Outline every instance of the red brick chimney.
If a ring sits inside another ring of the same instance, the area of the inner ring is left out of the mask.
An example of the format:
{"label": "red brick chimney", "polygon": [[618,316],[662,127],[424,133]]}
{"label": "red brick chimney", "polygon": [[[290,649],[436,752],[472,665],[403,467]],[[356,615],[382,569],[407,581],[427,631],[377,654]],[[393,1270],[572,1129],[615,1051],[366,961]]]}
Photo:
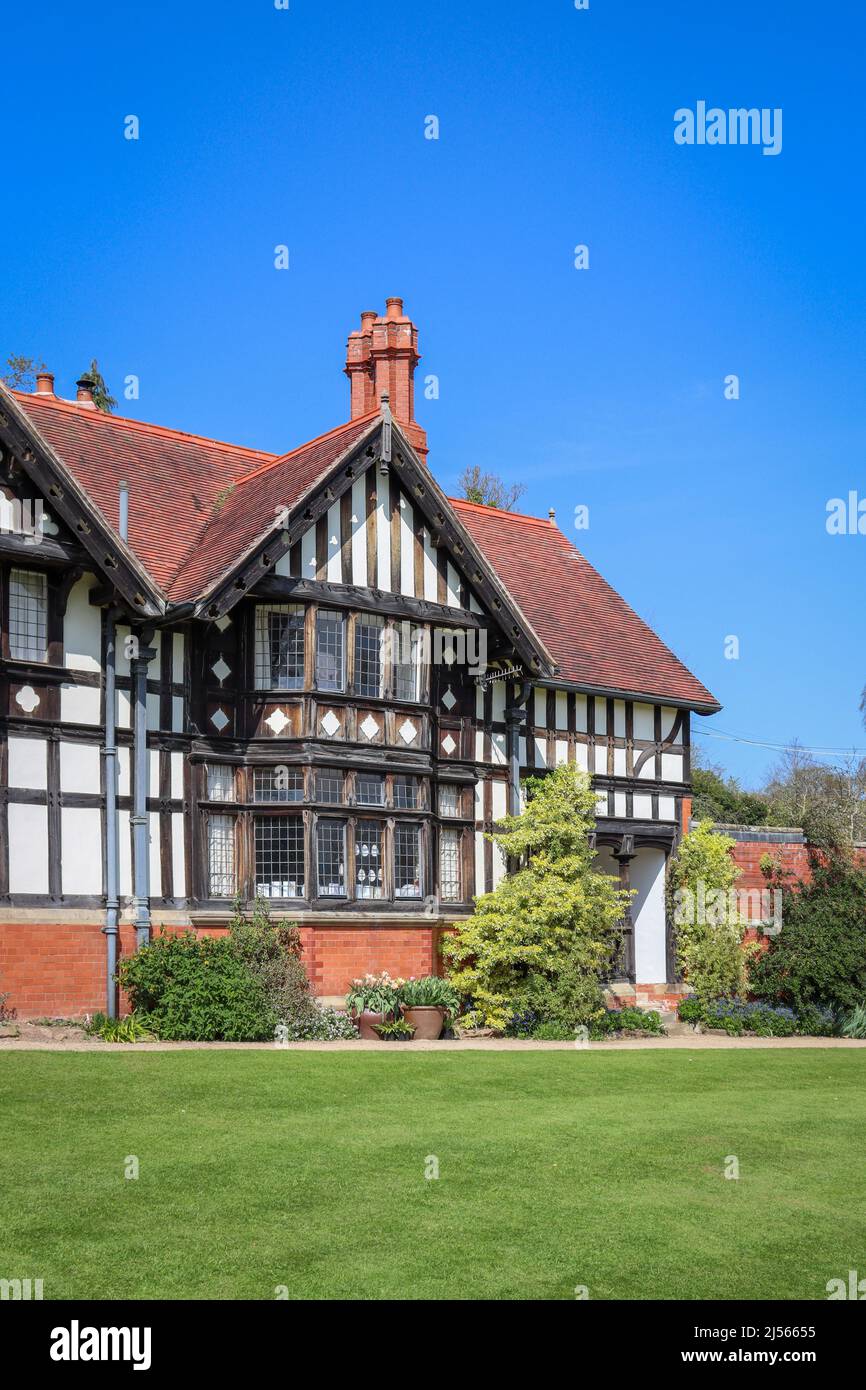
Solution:
{"label": "red brick chimney", "polygon": [[426,433],[414,419],[414,372],[419,361],[417,328],[403,312],[403,301],[399,297],[386,300],[386,313],[383,317],[370,310],[361,314],[361,329],[353,331],[349,336],[345,371],[351,382],[351,419],[356,418],[379,407],[382,395],[387,392],[394,418],[420,456],[425,460],[428,451]]}

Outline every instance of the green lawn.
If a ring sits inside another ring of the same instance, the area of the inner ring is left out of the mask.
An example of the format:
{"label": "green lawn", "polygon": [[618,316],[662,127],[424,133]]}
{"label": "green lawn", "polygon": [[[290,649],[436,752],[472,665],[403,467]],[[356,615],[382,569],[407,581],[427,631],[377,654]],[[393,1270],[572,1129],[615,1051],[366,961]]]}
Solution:
{"label": "green lawn", "polygon": [[[291,1298],[455,1298],[572,1299],[576,1285],[587,1285],[590,1298],[823,1298],[827,1280],[866,1266],[866,1051],[416,1053],[385,1047],[379,1052],[6,1053],[0,1056],[0,1277],[43,1277],[45,1298],[270,1298],[285,1284]],[[439,1180],[424,1180],[426,1156],[438,1157]],[[722,1176],[728,1154],[739,1159],[739,1180]],[[138,1180],[123,1177],[127,1155],[139,1160]]]}

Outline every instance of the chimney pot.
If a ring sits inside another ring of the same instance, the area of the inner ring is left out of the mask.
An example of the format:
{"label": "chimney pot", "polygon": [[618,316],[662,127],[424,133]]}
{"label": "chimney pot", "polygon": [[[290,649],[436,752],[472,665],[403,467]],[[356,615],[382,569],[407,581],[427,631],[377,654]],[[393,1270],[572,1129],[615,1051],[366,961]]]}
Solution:
{"label": "chimney pot", "polygon": [[551,524],[555,524],[555,519],[556,515],[555,510],[552,506],[549,510],[549,520]]}
{"label": "chimney pot", "polygon": [[403,317],[403,299],[398,297],[391,297],[386,300],[386,319],[393,321]]}
{"label": "chimney pot", "polygon": [[35,394],[39,395],[54,396],[54,374],[44,369],[37,373]]}
{"label": "chimney pot", "polygon": [[77,392],[77,403],[85,408],[96,409],[95,403],[93,397],[93,391],[92,382],[87,378],[81,378],[76,382]]}
{"label": "chimney pot", "polygon": [[378,316],[376,311],[363,311],[361,315],[361,334],[366,335],[370,333],[372,329],[372,325]]}

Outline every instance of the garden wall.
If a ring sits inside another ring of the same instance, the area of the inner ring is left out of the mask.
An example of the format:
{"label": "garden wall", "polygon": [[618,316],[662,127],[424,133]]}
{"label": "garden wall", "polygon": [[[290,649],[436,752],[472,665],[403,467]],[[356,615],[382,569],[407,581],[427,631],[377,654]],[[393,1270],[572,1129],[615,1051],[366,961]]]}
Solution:
{"label": "garden wall", "polygon": [[[73,920],[48,920],[0,921],[0,993],[8,993],[7,1008],[15,1009],[20,1019],[46,1016],[75,1018],[106,1009],[106,940],[102,930],[104,918],[81,913]],[[438,948],[440,929],[437,925],[374,924],[356,927],[341,924],[317,924],[300,927],[305,963],[314,994],[334,1002],[344,996],[351,977],[386,969],[394,976],[419,976],[442,973]],[[135,950],[135,930],[131,924],[120,927],[119,949],[121,957]],[[223,935],[224,927],[195,927],[198,935]],[[166,930],[177,932],[190,929],[187,922],[165,922]],[[128,1012],[124,998],[120,1000],[120,1012]],[[162,925],[157,918],[155,931]]]}

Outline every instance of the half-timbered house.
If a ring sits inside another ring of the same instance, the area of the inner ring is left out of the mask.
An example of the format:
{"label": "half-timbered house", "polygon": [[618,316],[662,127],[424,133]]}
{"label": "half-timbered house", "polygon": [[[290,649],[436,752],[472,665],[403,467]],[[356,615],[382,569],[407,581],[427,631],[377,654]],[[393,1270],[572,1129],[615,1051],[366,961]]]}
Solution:
{"label": "half-timbered house", "polygon": [[553,522],[447,499],[435,481],[413,405],[418,331],[394,298],[383,316],[367,312],[348,343],[349,421],[286,454],[273,455],[102,413],[84,380],[74,401],[60,399],[46,371],[32,393],[0,391],[0,985],[22,1014],[73,1014],[115,1003],[110,982],[118,959],[158,927],[224,930],[236,896],[268,898],[273,913],[299,922],[313,988],[323,997],[341,994],[350,976],[371,968],[416,975],[437,969],[439,934],[507,871],[486,832],[520,803],[521,779],[566,761],[589,771],[598,795],[597,864],[635,889],[619,989],[658,994],[673,978],[663,887],[665,862],[689,813],[690,716],[719,708],[710,694],[578,552]]}

